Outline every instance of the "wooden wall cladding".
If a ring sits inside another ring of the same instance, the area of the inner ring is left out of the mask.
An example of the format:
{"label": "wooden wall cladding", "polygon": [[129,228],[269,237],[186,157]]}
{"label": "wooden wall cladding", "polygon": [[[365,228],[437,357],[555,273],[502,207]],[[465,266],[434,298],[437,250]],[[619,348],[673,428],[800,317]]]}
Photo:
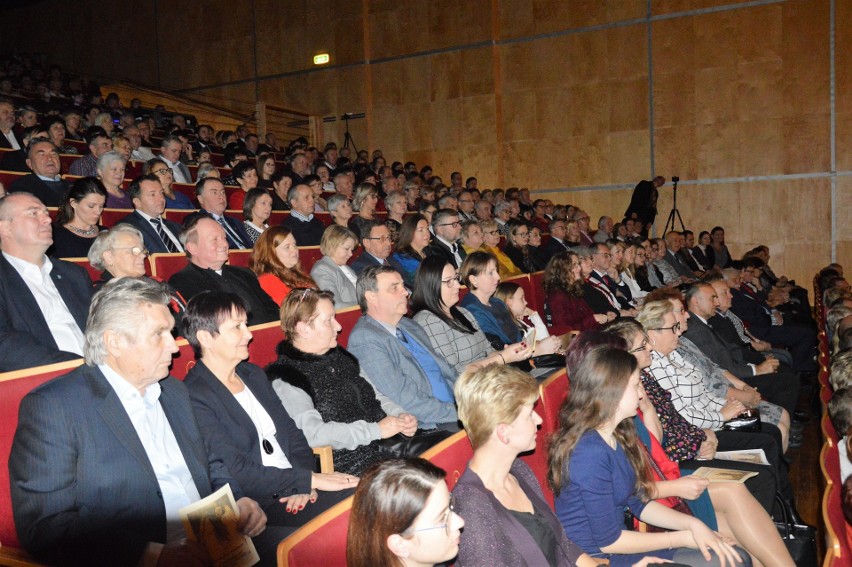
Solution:
{"label": "wooden wall cladding", "polygon": [[646,15],[647,5],[646,0],[500,0],[499,7],[500,38],[505,39],[539,35],[570,29],[601,25],[642,18]]}
{"label": "wooden wall cladding", "polygon": [[852,28],[849,24],[852,20],[852,0],[836,0],[836,8],[835,21],[837,22],[835,40],[836,100],[836,113],[837,169],[847,171],[852,170]]}

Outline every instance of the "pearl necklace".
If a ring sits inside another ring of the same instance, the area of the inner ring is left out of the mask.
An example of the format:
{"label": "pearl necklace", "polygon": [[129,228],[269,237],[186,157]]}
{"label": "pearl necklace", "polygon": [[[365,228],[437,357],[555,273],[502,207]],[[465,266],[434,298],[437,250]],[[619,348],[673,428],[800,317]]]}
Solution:
{"label": "pearl necklace", "polygon": [[93,225],[88,229],[84,230],[76,227],[70,223],[64,226],[71,231],[82,236],[90,237],[95,235],[99,232],[97,225]]}

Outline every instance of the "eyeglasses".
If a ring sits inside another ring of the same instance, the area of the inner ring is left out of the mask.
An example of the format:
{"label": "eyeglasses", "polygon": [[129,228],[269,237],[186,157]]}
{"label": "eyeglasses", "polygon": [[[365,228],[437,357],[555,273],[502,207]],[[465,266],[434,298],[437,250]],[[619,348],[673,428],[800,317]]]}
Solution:
{"label": "eyeglasses", "polygon": [[129,250],[133,256],[141,256],[147,257],[151,254],[146,248],[137,246],[132,247],[124,247],[110,248],[114,251],[123,250]]}
{"label": "eyeglasses", "polygon": [[386,243],[391,241],[392,240],[390,236],[383,235],[385,236],[377,237],[365,237],[364,240],[377,240],[383,243]]}
{"label": "eyeglasses", "polygon": [[456,222],[448,223],[443,223],[436,226],[442,227],[447,226],[457,227],[461,226],[461,222],[459,221],[454,221]]}
{"label": "eyeglasses", "polygon": [[451,288],[455,285],[460,285],[462,280],[460,276],[456,275],[456,276],[448,279],[442,280],[441,281],[442,284],[449,288]]}
{"label": "eyeglasses", "polygon": [[575,218],[575,222],[585,221],[589,221],[590,219],[590,217],[586,216],[587,217],[583,217],[576,219]]}
{"label": "eyeglasses", "polygon": [[173,175],[173,169],[171,168],[162,168],[164,169],[159,169],[153,172],[156,175]]}
{"label": "eyeglasses", "polygon": [[646,350],[647,345],[648,346],[649,342],[649,338],[645,335],[642,342],[640,346],[634,349],[632,349],[628,350],[628,353],[632,354]]}
{"label": "eyeglasses", "polygon": [[599,255],[603,256],[607,258],[611,258],[612,256],[612,254],[608,252],[597,252],[592,255]]}
{"label": "eyeglasses", "polygon": [[415,529],[408,529],[407,532],[411,533],[415,533],[440,529],[444,529],[447,535],[450,536],[450,525],[452,516],[454,512],[454,503],[452,495],[451,496],[450,503],[445,516],[442,521],[444,523],[434,526]]}
{"label": "eyeglasses", "polygon": [[681,328],[681,324],[678,322],[671,326],[672,327],[654,328],[649,329],[647,330],[656,331],[664,331],[669,330],[675,334],[679,333]]}
{"label": "eyeglasses", "polygon": [[521,238],[529,236],[531,234],[528,232],[516,232],[518,233],[514,233],[514,236]]}

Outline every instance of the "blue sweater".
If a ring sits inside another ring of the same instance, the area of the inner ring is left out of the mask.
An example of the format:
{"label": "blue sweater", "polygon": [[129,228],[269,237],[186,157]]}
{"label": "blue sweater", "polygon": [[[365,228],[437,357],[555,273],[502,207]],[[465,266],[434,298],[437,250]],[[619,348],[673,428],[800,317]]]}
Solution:
{"label": "blue sweater", "polygon": [[487,335],[495,336],[505,345],[513,344],[519,342],[523,336],[519,328],[515,323],[509,309],[503,301],[494,297],[490,298],[489,305],[484,305],[473,293],[469,293],[459,302],[460,306],[465,308],[474,316],[483,332]]}
{"label": "blue sweater", "polygon": [[662,550],[646,553],[611,555],[602,552],[601,548],[613,544],[625,529],[624,512],[626,507],[638,518],[646,506],[634,493],[635,473],[620,444],[613,450],[595,430],[585,432],[576,445],[568,465],[569,481],[562,489],[555,502],[556,513],[569,539],[574,542],[593,557],[609,557],[613,567],[631,565],[643,557],[650,556],[672,559],[674,550]]}

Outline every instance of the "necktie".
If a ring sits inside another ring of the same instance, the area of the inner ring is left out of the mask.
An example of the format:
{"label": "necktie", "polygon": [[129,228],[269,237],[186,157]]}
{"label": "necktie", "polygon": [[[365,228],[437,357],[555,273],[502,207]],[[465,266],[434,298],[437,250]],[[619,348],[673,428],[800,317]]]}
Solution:
{"label": "necktie", "polygon": [[179,252],[179,251],[172,240],[166,233],[163,227],[161,220],[158,218],[153,218],[149,220],[154,226],[160,238],[168,251],[168,252],[173,253]]}
{"label": "necktie", "polygon": [[242,241],[239,236],[225,221],[224,217],[220,217],[216,220],[223,228],[225,230],[229,240],[231,240],[235,248],[244,249],[247,248]]}
{"label": "necktie", "polygon": [[396,331],[396,337],[404,343],[408,343],[408,341],[401,329],[397,328]]}

